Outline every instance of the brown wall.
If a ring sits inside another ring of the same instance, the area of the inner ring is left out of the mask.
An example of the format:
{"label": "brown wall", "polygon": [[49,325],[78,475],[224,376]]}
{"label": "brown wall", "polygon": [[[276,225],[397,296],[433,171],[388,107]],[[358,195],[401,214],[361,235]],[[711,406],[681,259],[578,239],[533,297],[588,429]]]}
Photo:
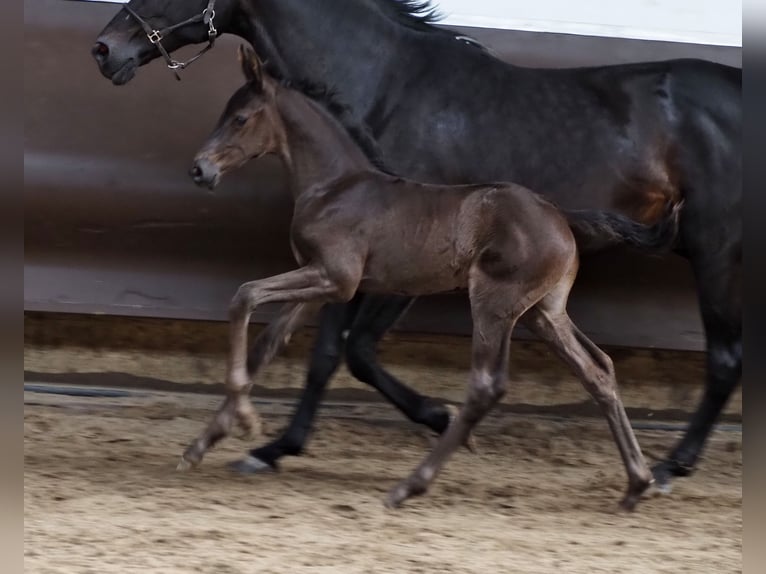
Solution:
{"label": "brown wall", "polygon": [[[186,175],[191,157],[215,121],[227,97],[241,83],[234,55],[237,40],[226,36],[177,83],[159,62],[143,68],[132,83],[118,89],[100,76],[89,54],[91,42],[117,9],[116,5],[46,0],[25,0],[25,243],[25,310],[223,320],[229,299],[240,282],[293,267],[286,237],[291,205],[283,191],[283,175],[278,165],[266,160],[251,166],[222,184],[214,194],[198,190]],[[576,322],[598,342],[615,345],[699,350],[703,341],[688,265],[679,259],[655,260],[612,252],[586,260],[570,306]],[[461,30],[477,36],[505,58],[528,65],[577,65],[694,56],[740,65],[742,50],[692,45],[485,30]],[[420,300],[398,327],[404,330],[454,334],[468,334],[471,322],[464,297],[436,297]],[[269,309],[264,309],[257,318],[267,318]]]}

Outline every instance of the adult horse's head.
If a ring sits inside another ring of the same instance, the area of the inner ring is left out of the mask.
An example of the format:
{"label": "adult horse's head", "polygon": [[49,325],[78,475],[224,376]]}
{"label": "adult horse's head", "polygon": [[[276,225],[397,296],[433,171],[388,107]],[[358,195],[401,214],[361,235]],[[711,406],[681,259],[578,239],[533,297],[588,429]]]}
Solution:
{"label": "adult horse's head", "polygon": [[[130,0],[117,14],[101,32],[91,50],[102,74],[116,85],[125,84],[133,78],[138,67],[162,56],[171,70],[182,69],[210,48],[218,33],[216,26],[232,0]],[[170,57],[170,53],[184,45],[208,42],[208,46],[188,62],[177,62]]]}

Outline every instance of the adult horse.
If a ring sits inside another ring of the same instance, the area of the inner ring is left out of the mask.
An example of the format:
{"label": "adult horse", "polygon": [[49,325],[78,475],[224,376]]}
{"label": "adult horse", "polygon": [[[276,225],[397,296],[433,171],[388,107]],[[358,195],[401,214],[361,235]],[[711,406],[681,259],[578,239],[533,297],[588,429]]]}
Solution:
{"label": "adult horse", "polygon": [[[707,377],[704,395],[683,438],[653,471],[660,486],[692,471],[717,418],[740,380],[742,356],[740,265],[741,261],[741,69],[695,59],[571,69],[538,69],[518,67],[499,60],[477,45],[433,25],[434,15],[427,2],[389,0],[132,0],[105,27],[91,50],[103,75],[119,85],[130,81],[139,66],[161,56],[173,67],[183,67],[169,55],[184,45],[208,42],[209,49],[217,35],[230,32],[248,41],[285,77],[298,77],[330,85],[372,131],[388,165],[399,174],[424,182],[459,184],[487,181],[512,181],[540,191],[563,208],[612,209],[645,223],[654,222],[670,198],[684,197],[678,252],[689,259],[694,273],[706,338]],[[345,349],[349,369],[358,379],[375,387],[412,419],[442,433],[450,421],[448,408],[413,391],[381,368],[376,362],[376,343],[410,304],[410,298],[360,295],[349,304],[324,308],[304,392],[290,425],[280,438],[250,454],[272,467],[282,455],[301,453],[321,396],[343,353],[343,333],[348,331]]]}

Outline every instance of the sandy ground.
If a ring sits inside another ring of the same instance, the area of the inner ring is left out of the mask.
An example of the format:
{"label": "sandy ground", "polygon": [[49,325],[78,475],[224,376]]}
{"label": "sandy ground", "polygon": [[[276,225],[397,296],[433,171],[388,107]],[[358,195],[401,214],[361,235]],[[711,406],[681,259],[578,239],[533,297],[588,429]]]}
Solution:
{"label": "sandy ground", "polygon": [[[229,473],[224,464],[242,453],[246,444],[231,438],[207,456],[202,467],[187,475],[174,471],[182,448],[200,429],[216,397],[153,395],[128,401],[61,398],[27,393],[25,412],[25,562],[27,573],[167,573],[171,572],[238,573],[562,573],[741,573],[742,505],[741,433],[721,430],[715,434],[697,475],[678,483],[670,496],[649,496],[631,516],[615,510],[626,478],[603,421],[552,421],[521,417],[489,419],[478,431],[480,454],[460,452],[453,458],[429,495],[411,502],[398,511],[386,511],[381,502],[385,492],[420,460],[427,446],[426,436],[409,424],[391,424],[398,419],[387,407],[336,409],[359,418],[324,415],[306,456],[286,460],[280,473],[246,478]],[[639,439],[646,453],[663,453],[676,436],[673,432],[639,431]],[[266,434],[273,434],[285,421],[278,409],[265,417]],[[389,422],[372,416],[378,411],[391,414]]]}

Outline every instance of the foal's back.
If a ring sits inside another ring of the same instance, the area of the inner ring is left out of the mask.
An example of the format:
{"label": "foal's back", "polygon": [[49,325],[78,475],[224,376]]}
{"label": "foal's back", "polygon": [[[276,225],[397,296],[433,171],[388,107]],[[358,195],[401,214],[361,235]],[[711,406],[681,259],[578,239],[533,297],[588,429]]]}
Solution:
{"label": "foal's back", "polygon": [[[371,171],[349,184],[342,183],[318,196],[301,200],[297,203],[293,227],[298,245],[314,237],[327,241],[328,232],[338,239],[335,248],[364,253],[364,269],[359,289],[364,291],[421,295],[467,289],[472,269],[479,269],[500,279],[510,279],[516,273],[533,274],[540,272],[535,263],[557,259],[568,260],[576,249],[573,236],[566,220],[554,206],[526,188],[509,183],[450,186],[424,184]],[[306,220],[306,213],[311,213],[311,222]]]}

